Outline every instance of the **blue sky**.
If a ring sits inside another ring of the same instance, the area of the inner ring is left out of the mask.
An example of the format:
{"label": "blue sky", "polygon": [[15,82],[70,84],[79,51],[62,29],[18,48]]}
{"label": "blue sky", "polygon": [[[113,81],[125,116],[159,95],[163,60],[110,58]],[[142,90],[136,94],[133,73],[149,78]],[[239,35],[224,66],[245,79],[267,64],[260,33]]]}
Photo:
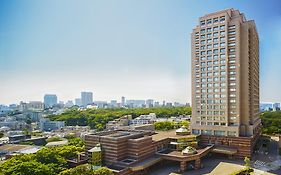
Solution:
{"label": "blue sky", "polygon": [[247,19],[255,19],[260,39],[261,101],[281,101],[281,44],[281,1],[277,0],[188,0],[101,0],[97,1],[89,0],[76,1],[66,0],[48,0],[43,1],[31,0],[0,0],[0,103],[13,103],[21,101],[42,100],[45,93],[56,93],[60,100],[71,100],[79,96],[81,90],[93,91],[95,100],[106,100],[115,99],[119,100],[121,96],[125,96],[129,99],[142,99],[153,98],[160,101],[164,100],[171,101],[190,102],[191,97],[190,80],[191,71],[190,60],[190,34],[193,28],[198,22],[198,18],[208,13],[228,8],[238,9],[245,14]]}

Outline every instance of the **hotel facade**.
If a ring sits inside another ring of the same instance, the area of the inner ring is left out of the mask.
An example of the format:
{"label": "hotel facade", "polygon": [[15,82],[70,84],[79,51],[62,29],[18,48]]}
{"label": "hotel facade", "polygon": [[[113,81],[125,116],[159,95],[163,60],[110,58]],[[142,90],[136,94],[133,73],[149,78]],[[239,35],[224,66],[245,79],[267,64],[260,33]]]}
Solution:
{"label": "hotel facade", "polygon": [[209,144],[224,145],[238,148],[237,156],[245,154],[250,156],[256,141],[260,132],[259,101],[259,38],[254,20],[246,20],[245,15],[237,10],[231,9],[225,10],[209,14],[199,18],[199,24],[193,29],[192,36],[192,106],[193,104],[191,124],[190,127],[192,134],[202,135],[202,143]]}

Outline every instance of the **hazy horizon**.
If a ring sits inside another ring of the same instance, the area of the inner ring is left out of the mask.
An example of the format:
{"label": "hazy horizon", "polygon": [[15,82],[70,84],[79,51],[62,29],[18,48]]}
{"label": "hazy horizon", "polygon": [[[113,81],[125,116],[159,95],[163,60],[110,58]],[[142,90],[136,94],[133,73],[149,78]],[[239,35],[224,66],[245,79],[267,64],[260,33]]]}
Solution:
{"label": "hazy horizon", "polygon": [[44,94],[55,93],[61,101],[73,100],[80,96],[80,91],[92,91],[94,95],[94,100],[119,100],[123,95],[128,99],[153,99],[160,102],[164,100],[171,102],[177,101],[183,103],[191,102],[191,70],[190,35],[193,29],[198,23],[198,18],[206,14],[229,8],[239,9],[249,19],[255,20],[260,40],[260,101],[276,101],[281,102],[281,78],[277,77],[281,74],[281,29],[281,2],[277,0],[250,0],[224,1],[218,0],[210,1],[206,0],[178,1],[166,0],[143,1],[125,0],[82,1],[62,0],[38,1],[34,0],[24,1],[17,1],[1,0],[0,8],[0,104],[20,103],[18,101],[43,101]]}

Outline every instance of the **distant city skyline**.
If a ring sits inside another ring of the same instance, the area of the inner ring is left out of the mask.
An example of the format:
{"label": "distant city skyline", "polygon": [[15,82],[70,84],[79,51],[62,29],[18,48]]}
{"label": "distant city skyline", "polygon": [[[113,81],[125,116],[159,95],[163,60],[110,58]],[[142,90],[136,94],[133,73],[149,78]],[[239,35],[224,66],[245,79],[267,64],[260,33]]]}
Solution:
{"label": "distant city skyline", "polygon": [[[127,98],[124,96],[122,96],[118,98],[112,98],[108,97],[107,99],[95,99],[94,96],[93,96],[93,100],[92,103],[95,104],[101,102],[111,103],[114,101],[121,104],[125,104],[131,101],[144,101],[144,103],[146,103],[150,104],[150,103],[154,104],[155,102],[161,104],[161,106],[163,102],[170,103],[191,104],[188,102],[181,103],[178,101],[169,101],[164,99],[156,100],[158,99],[146,98]],[[49,99],[48,98],[48,102],[46,102],[46,96],[52,96],[56,96],[57,100],[57,102],[56,103],[52,102],[52,104],[58,104],[62,102],[65,104],[72,102],[72,103],[76,105],[81,106],[86,106],[86,103],[83,105],[82,102],[81,96],[79,96],[72,99],[61,100],[60,97],[53,93],[52,94],[48,93],[50,94],[44,94],[42,99],[32,100],[23,100],[15,101],[11,103],[1,103],[0,101],[0,105],[6,105],[6,106],[14,104],[19,104],[22,102],[27,103],[31,102],[35,102],[49,103]],[[82,95],[83,91],[79,94]],[[86,92],[88,93],[94,93],[92,92]],[[87,103],[90,104],[91,104],[91,102]],[[79,102],[76,101],[78,100]],[[52,98],[54,97],[50,97]],[[78,103],[80,104],[77,104]]]}
{"label": "distant city skyline", "polygon": [[191,74],[190,65],[191,61],[190,42],[192,29],[198,22],[198,17],[211,12],[231,8],[235,8],[247,14],[247,19],[255,19],[260,39],[260,90],[261,101],[281,101],[281,80],[278,75],[281,75],[281,51],[280,47],[281,39],[281,2],[277,0],[251,0],[223,1],[219,0],[173,1],[160,0],[150,1],[109,0],[101,1],[80,1],[64,0],[58,1],[52,0],[39,2],[34,0],[24,1],[17,1],[1,0],[0,6],[0,104],[20,103],[18,101],[43,101],[43,96],[48,93],[57,95],[59,101],[73,100],[80,97],[80,91],[90,91],[94,93],[94,100],[119,100],[123,95],[128,99],[153,99],[160,102],[164,101],[187,103],[191,102]]}

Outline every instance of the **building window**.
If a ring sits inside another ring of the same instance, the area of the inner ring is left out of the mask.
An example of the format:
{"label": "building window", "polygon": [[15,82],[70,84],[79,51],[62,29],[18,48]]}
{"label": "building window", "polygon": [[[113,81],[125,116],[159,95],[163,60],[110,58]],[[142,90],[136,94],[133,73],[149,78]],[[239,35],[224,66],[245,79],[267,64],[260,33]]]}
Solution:
{"label": "building window", "polygon": [[225,135],[225,131],[223,131],[215,130],[214,133],[214,135],[219,136],[224,136]]}
{"label": "building window", "polygon": [[227,134],[229,136],[236,136],[236,132],[234,131],[228,131]]}
{"label": "building window", "polygon": [[[212,131],[210,130],[203,130],[202,134],[205,135],[212,135]],[[208,126],[209,121],[207,124]]]}
{"label": "building window", "polygon": [[237,61],[233,60],[229,60],[230,65],[231,63],[235,63]]}
{"label": "building window", "polygon": [[225,16],[221,16],[220,18],[220,22],[223,23],[225,22]]}
{"label": "building window", "polygon": [[216,32],[214,33],[213,34],[214,37],[218,37],[218,32]]}
{"label": "building window", "polygon": [[199,134],[199,130],[195,129],[194,130],[193,128],[192,133],[198,135]]}
{"label": "building window", "polygon": [[226,85],[226,83],[222,83],[221,82],[220,87],[225,87]]}
{"label": "building window", "polygon": [[200,45],[203,45],[207,42],[204,40],[203,39],[200,43],[202,44]]}
{"label": "building window", "polygon": [[220,43],[220,47],[225,47],[225,42],[221,42],[223,43]]}
{"label": "building window", "polygon": [[217,23],[219,21],[218,18],[213,18],[213,23]]}
{"label": "building window", "polygon": [[230,88],[230,92],[236,92],[236,88]]}
{"label": "building window", "polygon": [[205,24],[205,20],[203,20],[200,22],[201,26],[204,26]]}
{"label": "building window", "polygon": [[201,61],[205,61],[206,59],[206,57],[201,57]]}
{"label": "building window", "polygon": [[231,29],[235,29],[237,27],[234,25],[232,25],[227,28]]}

